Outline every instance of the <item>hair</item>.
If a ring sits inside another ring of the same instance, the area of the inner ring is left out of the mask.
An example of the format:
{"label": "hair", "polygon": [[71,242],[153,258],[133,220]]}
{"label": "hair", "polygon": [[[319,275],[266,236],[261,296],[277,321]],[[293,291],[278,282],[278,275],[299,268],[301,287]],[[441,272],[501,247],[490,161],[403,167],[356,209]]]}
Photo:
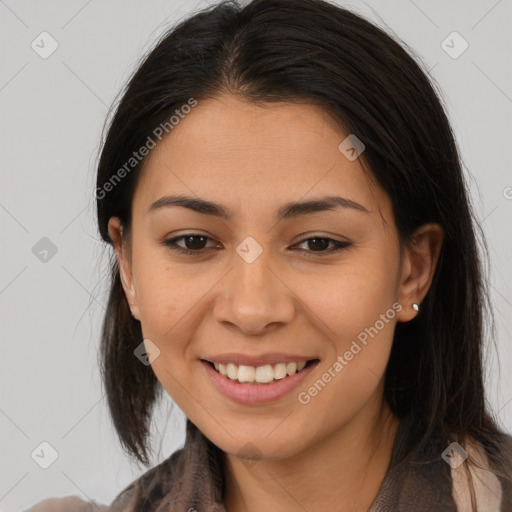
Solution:
{"label": "hair", "polygon": [[[198,12],[167,30],[143,59],[126,84],[103,141],[98,167],[96,196],[99,231],[104,242],[112,244],[107,228],[110,217],[118,217],[127,231],[130,227],[132,199],[145,158],[114,182],[115,176],[141,146],[181,107],[190,102],[230,94],[253,103],[292,102],[320,106],[347,131],[356,135],[366,147],[359,159],[391,199],[394,218],[401,243],[408,245],[415,230],[427,222],[439,223],[444,231],[444,240],[432,283],[416,318],[406,323],[397,323],[385,379],[384,397],[397,418],[414,417],[398,456],[405,459],[415,447],[430,439],[463,443],[470,436],[484,447],[494,470],[505,473],[506,461],[501,446],[503,435],[486,402],[483,380],[484,313],[490,321],[494,338],[495,327],[477,239],[477,231],[487,255],[487,244],[473,212],[454,136],[434,80],[406,44],[355,13],[323,0],[255,0],[243,6],[232,0],[225,0]],[[134,349],[143,341],[140,323],[132,317],[122,286],[117,262],[112,253],[110,293],[102,330],[99,359],[110,415],[124,450],[132,457],[148,466],[148,439],[153,409],[162,389],[150,366],[143,365],[134,355]]]}

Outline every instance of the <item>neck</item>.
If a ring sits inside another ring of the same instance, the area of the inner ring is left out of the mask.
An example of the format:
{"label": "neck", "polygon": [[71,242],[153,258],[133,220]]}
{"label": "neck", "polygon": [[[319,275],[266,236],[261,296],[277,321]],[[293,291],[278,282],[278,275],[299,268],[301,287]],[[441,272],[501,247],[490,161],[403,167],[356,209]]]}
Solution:
{"label": "neck", "polygon": [[224,503],[227,512],[267,512],[271,510],[303,511],[321,509],[326,512],[366,512],[377,496],[389,466],[399,421],[380,398],[378,405],[369,403],[348,423],[305,450],[285,460],[260,460],[252,466],[232,455],[225,454],[225,476],[226,488]]}

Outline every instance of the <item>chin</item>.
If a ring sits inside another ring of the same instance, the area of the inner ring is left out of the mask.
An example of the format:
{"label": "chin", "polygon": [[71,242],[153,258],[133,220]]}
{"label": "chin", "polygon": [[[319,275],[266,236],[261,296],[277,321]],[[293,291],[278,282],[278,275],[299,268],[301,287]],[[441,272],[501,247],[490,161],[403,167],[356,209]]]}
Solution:
{"label": "chin", "polygon": [[259,427],[252,426],[250,429],[236,428],[234,423],[230,423],[232,437],[220,427],[213,432],[209,431],[203,431],[208,438],[223,451],[229,455],[249,460],[280,460],[294,456],[306,446],[308,436],[302,431],[290,430],[286,420],[277,427],[282,420],[277,419],[271,422],[261,423]]}

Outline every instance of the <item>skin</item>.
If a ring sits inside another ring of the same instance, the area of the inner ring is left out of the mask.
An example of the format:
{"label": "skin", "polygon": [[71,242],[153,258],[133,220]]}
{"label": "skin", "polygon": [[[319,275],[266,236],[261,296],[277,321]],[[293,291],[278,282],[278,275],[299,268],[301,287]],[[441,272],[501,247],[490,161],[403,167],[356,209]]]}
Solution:
{"label": "skin", "polygon": [[[151,367],[164,388],[192,422],[225,453],[226,494],[224,503],[228,511],[260,512],[269,510],[363,512],[374,502],[387,470],[398,423],[383,399],[383,378],[397,322],[409,322],[417,313],[410,305],[421,302],[430,286],[443,239],[442,227],[434,223],[420,227],[410,248],[400,247],[389,196],[362,169],[359,159],[350,162],[337,148],[348,134],[318,106],[287,103],[256,105],[227,94],[200,102],[148,156],[133,198],[131,228],[124,238],[119,218],[110,219],[109,230],[121,269],[123,286],[133,314],[141,323],[144,339],[149,339],[161,350]],[[299,388],[273,404],[251,406],[234,403],[211,385],[199,358],[230,351],[254,355],[277,351],[320,359],[320,364]],[[373,325],[397,301],[401,308],[367,344],[306,406],[297,401],[297,393],[310,387],[347,350],[360,332]],[[283,203],[327,196],[340,195],[362,204],[369,213],[347,208],[318,212],[276,223],[272,215]],[[151,203],[169,194],[186,194],[221,203],[235,212],[232,220],[220,219],[175,206],[147,213]],[[179,246],[204,251],[200,257],[175,253],[161,241],[192,233],[210,237],[205,241],[177,241]],[[235,250],[248,235],[254,238],[264,250],[256,260],[248,264]],[[328,254],[334,244],[321,246],[302,241],[309,236],[350,242],[350,247]],[[257,448],[252,460],[240,457],[250,444]]]}

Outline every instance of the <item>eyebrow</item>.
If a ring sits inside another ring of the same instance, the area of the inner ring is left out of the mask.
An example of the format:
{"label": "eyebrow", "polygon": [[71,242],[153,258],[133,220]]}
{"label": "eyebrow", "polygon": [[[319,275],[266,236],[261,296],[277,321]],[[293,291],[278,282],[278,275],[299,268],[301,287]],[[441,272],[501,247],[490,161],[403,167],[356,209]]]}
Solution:
{"label": "eyebrow", "polygon": [[[283,205],[276,211],[275,216],[276,220],[284,220],[317,212],[333,210],[339,208],[344,208],[351,209],[365,213],[372,213],[362,205],[350,199],[337,196],[327,196],[303,202],[290,202]],[[218,203],[198,198],[181,195],[173,195],[169,196],[165,196],[152,203],[148,209],[148,214],[164,208],[171,207],[184,207],[204,215],[210,215],[224,219],[229,220],[233,218],[233,212],[226,207]]]}

